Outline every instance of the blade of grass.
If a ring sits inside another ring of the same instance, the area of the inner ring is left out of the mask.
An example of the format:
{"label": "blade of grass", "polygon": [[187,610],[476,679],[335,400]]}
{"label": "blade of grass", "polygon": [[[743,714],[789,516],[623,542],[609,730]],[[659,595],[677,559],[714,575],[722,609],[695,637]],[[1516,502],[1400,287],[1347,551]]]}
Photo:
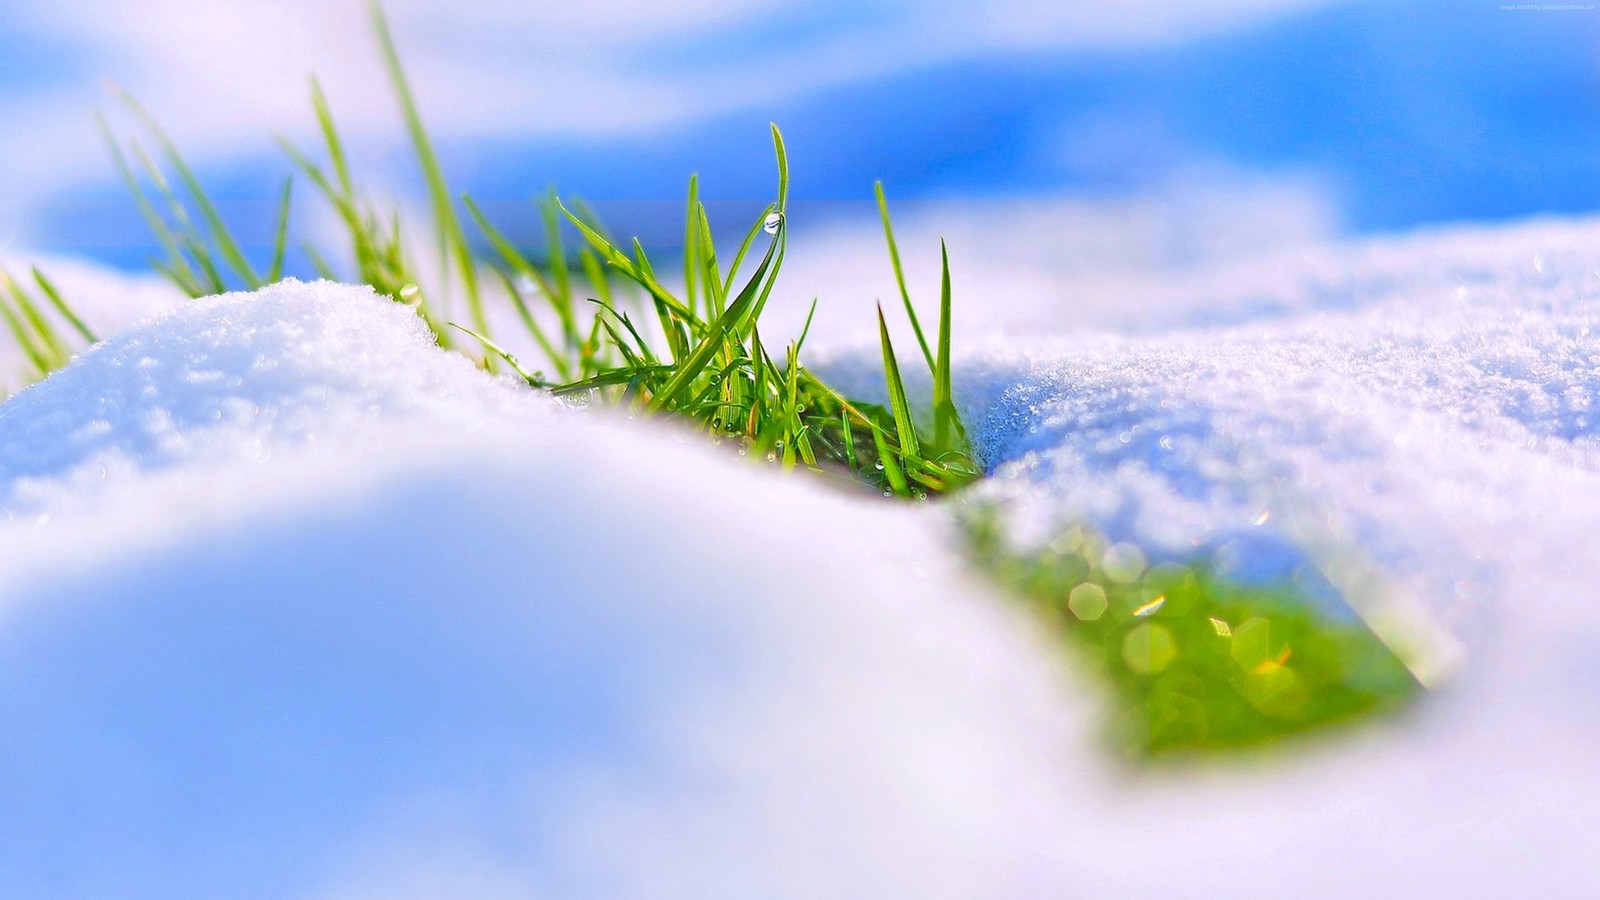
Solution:
{"label": "blade of grass", "polygon": [[[684,259],[685,299],[688,306],[692,309],[696,308],[697,282],[701,264],[696,212],[698,205],[698,176],[692,174],[689,179],[684,241]],[[707,306],[707,319],[715,315],[709,311],[709,300]]]}
{"label": "blade of grass", "polygon": [[940,314],[936,364],[933,369],[933,400],[935,423],[935,447],[941,453],[956,450],[963,454],[968,453],[965,433],[953,401],[951,351],[952,305],[952,293],[948,251],[945,241],[941,238],[941,281]]}
{"label": "blade of grass", "polygon": [[520,377],[532,387],[548,387],[544,381],[526,370],[513,355],[488,338],[468,328],[452,322],[449,326],[466,334],[475,339],[491,352],[505,361],[513,370]]}
{"label": "blade of grass", "polygon": [[292,176],[285,178],[278,210],[273,253],[266,280],[269,284],[281,280],[286,252],[293,180]]}
{"label": "blade of grass", "polygon": [[128,93],[117,87],[116,94],[139,120],[156,142],[199,210],[214,243],[225,261],[250,289],[260,288],[262,281],[243,253],[209,197],[171,139],[153,116]]}
{"label": "blade of grass", "polygon": [[930,370],[935,367],[934,355],[930,350],[911,300],[893,230],[887,201],[881,180],[874,184],[876,197],[885,234],[892,266],[904,307],[923,355]]}
{"label": "blade of grass", "polygon": [[103,114],[97,111],[95,116],[97,125],[122,179],[134,197],[137,207],[168,256],[166,263],[168,277],[188,296],[198,296],[200,292],[199,280],[188,263],[173,232],[159,213],[135,175],[120,144],[112,132]]}
{"label": "blade of grass", "polygon": [[911,492],[908,484],[887,443],[883,432],[877,428],[872,430],[873,435],[878,455],[879,463],[882,467],[884,477],[893,493],[899,496],[909,496]]}
{"label": "blade of grass", "polygon": [[908,400],[881,305],[877,309],[885,379],[900,450],[905,459],[912,460],[920,456],[920,449]]}
{"label": "blade of grass", "polygon": [[722,292],[725,297],[731,293],[733,283],[742,264],[757,237],[762,231],[765,217],[775,210],[775,206],[770,205],[765,208],[756,222],[748,231],[725,276]]}
{"label": "blade of grass", "polygon": [[369,0],[369,11],[389,80],[397,96],[416,158],[423,172],[435,218],[435,227],[439,233],[441,260],[447,272],[452,261],[459,271],[473,323],[478,332],[487,335],[490,331],[479,288],[475,264],[449,189],[405,73],[385,15],[378,0]]}
{"label": "blade of grass", "polygon": [[66,302],[58,289],[37,267],[32,267],[31,272],[36,283],[54,308],[88,344],[98,343],[98,339]]}
{"label": "blade of grass", "polygon": [[540,326],[509,275],[502,271],[496,271],[502,281],[504,288],[525,328],[529,331],[557,372],[559,378],[563,381],[571,380],[572,373],[565,353],[559,352]]}
{"label": "blade of grass", "polygon": [[643,268],[621,251],[599,232],[563,205],[559,208],[579,230],[597,252],[610,264],[621,271],[627,277],[646,289],[650,294],[668,305],[686,321],[703,331],[703,325],[690,309],[665,290],[647,269]]}
{"label": "blade of grass", "polygon": [[[565,338],[569,345],[576,345],[578,337],[576,322],[576,302],[572,291],[569,262],[561,230],[561,217],[559,213],[559,204],[552,191],[539,208],[545,230],[546,248],[546,265],[550,273],[551,289],[546,292],[561,318]],[[612,301],[603,276],[595,288],[601,300],[610,305]]]}
{"label": "blade of grass", "polygon": [[654,407],[659,408],[669,405],[705,366],[722,346],[722,339],[745,315],[758,298],[758,290],[773,262],[780,243],[775,240],[769,246],[765,256],[756,273],[725,312],[712,323],[706,335],[665,388]]}

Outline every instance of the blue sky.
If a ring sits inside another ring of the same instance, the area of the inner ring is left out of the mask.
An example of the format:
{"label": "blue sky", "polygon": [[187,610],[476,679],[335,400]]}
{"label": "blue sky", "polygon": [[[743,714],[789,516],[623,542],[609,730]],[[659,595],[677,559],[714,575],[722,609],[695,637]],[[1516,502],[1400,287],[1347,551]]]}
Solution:
{"label": "blue sky", "polygon": [[[704,193],[736,210],[769,197],[773,177],[765,123],[780,122],[790,142],[797,199],[820,217],[862,215],[877,177],[901,200],[1086,198],[1150,195],[1193,180],[1298,179],[1326,194],[1346,232],[1398,231],[1430,223],[1590,211],[1600,203],[1600,12],[1508,11],[1491,2],[1332,2],[1269,0],[1166,4],[1155,10],[1119,3],[816,3],[799,0],[641,4],[606,0],[563,11],[492,2],[457,7],[412,0],[390,4],[396,32],[456,182],[516,222],[523,200],[550,186],[592,198],[620,228],[667,240],[687,174],[702,172]],[[104,78],[125,84],[170,125],[246,233],[263,237],[282,164],[271,134],[310,137],[304,78],[316,70],[362,154],[404,191],[414,190],[360,4],[63,1],[54,13],[0,0],[0,112],[20,126],[0,143],[20,177],[0,187],[0,241],[134,265],[151,249],[88,124]]]}

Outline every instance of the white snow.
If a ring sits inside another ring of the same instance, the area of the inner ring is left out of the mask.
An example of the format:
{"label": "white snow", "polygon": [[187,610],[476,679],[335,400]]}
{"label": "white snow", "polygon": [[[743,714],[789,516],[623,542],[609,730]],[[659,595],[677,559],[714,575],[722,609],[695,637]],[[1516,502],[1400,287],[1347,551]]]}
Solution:
{"label": "white snow", "polygon": [[1045,834],[1072,711],[1033,632],[940,554],[936,524],[891,505],[835,495],[716,454],[677,432],[564,409],[433,348],[415,316],[362,289],[287,283],[260,293],[202,300],[117,338],[0,408],[0,499],[15,521],[0,527],[0,810],[0,876],[8,896],[459,896],[498,889],[520,896],[1025,894],[1061,884]]}
{"label": "white snow", "polygon": [[[1590,410],[1600,389],[1600,225],[1551,221],[1281,252],[1266,259],[1128,282],[1129,303],[1147,303],[1162,333],[1111,332],[1116,303],[1040,306],[1040,336],[971,351],[957,387],[997,476],[979,490],[1008,497],[1037,528],[1080,517],[1153,546],[1222,545],[1260,563],[1262,548],[1341,546],[1360,556],[1466,650],[1464,665],[1407,720],[1313,748],[1271,765],[1131,772],[1103,754],[1093,713],[1098,687],[1063,668],[1028,624],[954,565],[939,514],[836,495],[731,459],[670,428],[562,408],[437,351],[407,312],[354,288],[295,284],[199,302],[121,335],[0,410],[0,859],[0,879],[15,896],[1276,896],[1580,894],[1600,883],[1588,842],[1600,829],[1600,722],[1591,699],[1600,682],[1599,566],[1587,546],[1600,521],[1600,432]],[[860,380],[871,359],[841,349],[831,371]],[[1004,303],[970,285],[963,303]]]}

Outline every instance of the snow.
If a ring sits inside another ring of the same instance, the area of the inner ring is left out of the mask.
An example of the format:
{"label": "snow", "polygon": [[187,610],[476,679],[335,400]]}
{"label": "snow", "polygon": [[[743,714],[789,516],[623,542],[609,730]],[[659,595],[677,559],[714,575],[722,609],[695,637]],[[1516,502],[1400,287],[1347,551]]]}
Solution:
{"label": "snow", "polygon": [[2,407],[0,456],[11,523],[0,527],[0,726],[8,749],[0,766],[0,874],[9,896],[396,896],[431,882],[446,894],[634,895],[1025,894],[1060,883],[1044,835],[1071,712],[1037,636],[938,553],[938,526],[900,507],[834,495],[718,455],[678,432],[565,409],[436,350],[412,313],[358,288],[287,283],[259,293],[202,300],[124,334]]}
{"label": "snow", "polygon": [[[980,446],[1003,491],[1026,485],[1040,516],[1092,520],[1122,536],[1179,550],[1252,528],[1258,518],[1316,518],[1315,527],[1361,547],[1390,573],[1441,604],[1438,613],[1458,622],[1478,615],[1457,596],[1456,582],[1506,565],[1511,542],[1563,547],[1584,511],[1573,499],[1595,491],[1600,470],[1600,259],[1592,250],[1600,228],[1534,225],[1518,229],[1472,230],[1355,248],[1336,266],[1328,253],[1302,259],[1293,279],[1280,259],[1258,267],[1255,281],[1231,268],[1224,276],[1236,296],[1259,296],[1267,276],[1277,282],[1277,309],[1248,324],[1184,329],[1133,339],[1087,334],[1010,353],[979,353],[964,373]],[[1228,317],[1228,296],[1205,303],[1209,316]],[[1549,509],[1547,497],[1572,508]]]}
{"label": "snow", "polygon": [[[1127,302],[1151,309],[1150,332],[1118,330],[1118,303],[1037,296],[1038,335],[969,348],[956,388],[995,476],[977,490],[1006,497],[1033,531],[1080,518],[1169,553],[1204,543],[1259,566],[1269,555],[1343,548],[1427,625],[1459,665],[1409,718],[1258,765],[1130,771],[1101,749],[1094,684],[1064,666],[1022,616],[958,569],[942,513],[841,495],[730,458],[667,426],[559,406],[436,350],[409,312],[355,288],[294,284],[192,303],[120,335],[0,409],[0,809],[0,875],[12,896],[1116,896],[1182,893],[1204,896],[1580,893],[1600,883],[1588,840],[1600,827],[1600,780],[1590,762],[1599,743],[1600,622],[1590,538],[1600,524],[1600,426],[1590,413],[1600,386],[1600,223],[1550,221],[1282,251],[1126,281]],[[836,345],[830,372],[865,384],[871,354]],[[961,297],[979,311],[1005,302],[976,283]]]}

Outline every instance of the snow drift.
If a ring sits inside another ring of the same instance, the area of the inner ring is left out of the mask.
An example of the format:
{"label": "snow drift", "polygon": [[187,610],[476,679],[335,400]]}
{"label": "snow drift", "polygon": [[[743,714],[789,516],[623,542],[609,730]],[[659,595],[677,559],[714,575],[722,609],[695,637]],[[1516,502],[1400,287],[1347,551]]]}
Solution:
{"label": "snow drift", "polygon": [[1,810],[0,875],[10,896],[635,895],[1028,894],[1055,883],[1043,824],[1065,732],[1057,689],[1030,633],[934,552],[935,533],[907,511],[840,498],[715,455],[669,431],[566,410],[436,349],[415,315],[360,288],[286,283],[259,293],[202,300],[96,349],[0,411],[0,465],[5,473],[0,656]]}
{"label": "snow drift", "polygon": [[15,896],[1087,896],[1174,893],[1226,896],[1562,892],[1600,885],[1587,843],[1600,826],[1600,780],[1589,763],[1600,737],[1590,697],[1600,678],[1600,624],[1588,538],[1600,521],[1600,427],[1588,412],[1600,387],[1600,263],[1589,224],[1454,233],[1287,255],[1210,276],[1184,275],[1193,304],[1164,306],[1176,322],[1224,310],[1229,323],[1140,338],[1087,333],[970,355],[959,386],[996,476],[979,488],[1024,508],[1041,526],[1078,517],[1157,546],[1214,545],[1308,521],[1369,558],[1468,649],[1465,667],[1407,721],[1315,748],[1274,766],[1130,772],[1100,752],[1092,712],[1097,687],[1059,664],[1040,635],[956,566],[937,508],[903,508],[840,495],[727,458],[666,426],[563,408],[438,351],[409,312],[355,288],[295,284],[197,302],[119,336],[0,409],[0,877]]}

